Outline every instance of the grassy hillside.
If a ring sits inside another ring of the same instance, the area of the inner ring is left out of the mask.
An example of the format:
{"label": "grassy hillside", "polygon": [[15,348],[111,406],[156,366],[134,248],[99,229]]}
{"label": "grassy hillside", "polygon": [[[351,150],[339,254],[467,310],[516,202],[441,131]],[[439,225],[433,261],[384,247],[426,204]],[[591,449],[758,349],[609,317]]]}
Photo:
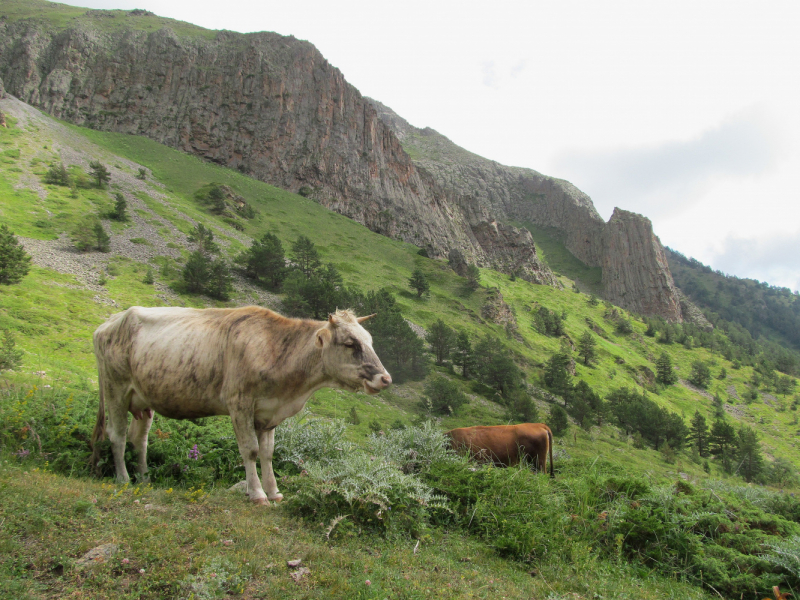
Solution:
{"label": "grassy hillside", "polygon": [[10,22],[27,19],[44,22],[58,31],[70,28],[79,28],[86,23],[103,32],[112,32],[122,29],[131,29],[152,32],[168,27],[181,37],[214,39],[216,31],[202,28],[192,24],[158,16],[150,12],[142,10],[125,11],[121,10],[94,10],[41,0],[4,0],[0,10],[0,17]]}
{"label": "grassy hillside", "polygon": [[[0,130],[0,217],[21,239],[35,259],[31,272],[20,284],[0,287],[0,329],[11,330],[23,355],[20,368],[0,373],[0,484],[7,499],[2,508],[5,532],[0,574],[10,578],[19,597],[65,596],[87,584],[98,594],[143,597],[181,596],[196,576],[209,585],[211,568],[230,569],[226,592],[275,597],[522,597],[691,598],[713,593],[671,557],[649,558],[629,533],[613,529],[634,517],[607,521],[602,512],[623,516],[623,504],[651,502],[654,494],[682,503],[679,513],[699,514],[711,507],[690,504],[687,491],[725,480],[693,498],[724,498],[729,515],[741,514],[749,529],[774,496],[742,509],[730,500],[743,494],[742,479],[725,473],[717,460],[695,461],[687,448],[672,456],[638,444],[606,418],[603,425],[571,426],[556,442],[557,483],[523,470],[477,476],[452,465],[450,475],[427,474],[427,481],[455,506],[461,501],[456,482],[474,477],[515,477],[502,485],[522,485],[541,501],[529,529],[495,534],[523,520],[517,512],[492,525],[489,514],[502,514],[504,502],[488,493],[470,504],[474,518],[433,517],[425,527],[375,533],[362,523],[331,537],[324,535],[331,520],[285,508],[259,512],[223,490],[241,474],[229,421],[221,418],[182,423],[157,418],[150,441],[155,486],[120,487],[89,478],[85,462],[96,408],[96,379],[90,333],[110,315],[131,305],[235,306],[258,303],[280,310],[280,298],[237,276],[234,297],[226,303],[182,291],[179,274],[191,248],[186,236],[197,222],[209,226],[229,259],[267,232],[275,233],[287,247],[301,235],[307,235],[348,284],[366,290],[389,289],[407,320],[427,330],[439,319],[479,340],[489,335],[509,351],[522,372],[544,421],[553,399],[541,390],[545,365],[552,356],[590,331],[597,343],[597,359],[587,367],[577,358],[575,381],[584,381],[603,398],[622,387],[644,391],[659,405],[690,420],[696,411],[713,421],[712,395],[718,395],[731,422],[755,428],[765,459],[799,465],[797,403],[772,389],[762,373],[757,401],[743,401],[757,372],[725,358],[728,337],[682,329],[684,343],[665,344],[645,334],[648,325],[636,316],[573,292],[566,276],[564,292],[483,270],[479,289],[471,293],[445,262],[420,257],[416,247],[384,238],[310,200],[137,137],[86,130],[57,122],[11,99],[0,102],[10,127]],[[331,390],[320,391],[309,401],[307,418],[344,419],[356,408],[361,424],[342,425],[340,442],[365,447],[372,429],[418,423],[427,415],[420,402],[426,381],[411,381],[374,397]],[[467,380],[448,365],[431,368],[468,394],[471,401],[454,414],[436,417],[436,428],[508,422],[506,407],[491,390]],[[102,221],[111,236],[112,253],[76,253],[68,236],[86,214],[107,214],[119,192],[128,200],[129,222]],[[254,209],[255,217],[224,222],[194,196],[211,182],[227,185]],[[663,388],[651,382],[657,357],[666,351],[684,381],[697,360],[708,365],[714,378],[706,392],[681,383]],[[87,183],[71,188],[43,183],[49,167],[61,160],[77,178],[97,159],[111,171],[110,187],[101,190]],[[90,576],[80,574],[75,562],[87,550],[105,541],[114,541],[131,556]],[[535,315],[542,306],[565,317],[563,337],[548,337],[535,330]],[[279,470],[287,490],[304,490],[288,437]],[[499,303],[501,297],[515,315],[516,328],[490,321],[485,307]],[[290,579],[284,561],[297,556],[312,564],[312,576],[297,584]],[[417,298],[407,285],[413,269],[422,269],[432,286],[429,297]],[[564,276],[571,272],[556,261],[557,245],[541,237],[545,256]],[[792,536],[792,519],[763,526],[773,535]],[[562,546],[524,548],[546,533]],[[205,459],[193,463],[186,458],[195,443]],[[148,267],[154,271],[154,283],[143,283]],[[630,331],[620,331],[619,320],[630,320]],[[462,489],[482,489],[478,478]],[[651,509],[663,517],[667,503]],[[160,508],[143,513],[146,503]]]}
{"label": "grassy hillside", "polygon": [[715,321],[723,320],[734,323],[744,328],[756,339],[760,338],[791,349],[797,353],[782,366],[788,372],[800,371],[800,297],[789,289],[770,285],[766,282],[740,278],[716,271],[692,258],[688,258],[676,251],[667,249],[669,265],[676,283],[685,293]]}

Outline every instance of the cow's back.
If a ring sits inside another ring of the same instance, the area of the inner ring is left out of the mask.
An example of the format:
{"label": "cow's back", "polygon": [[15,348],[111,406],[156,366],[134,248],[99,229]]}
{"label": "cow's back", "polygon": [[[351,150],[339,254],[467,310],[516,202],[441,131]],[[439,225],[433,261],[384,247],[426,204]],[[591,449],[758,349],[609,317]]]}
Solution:
{"label": "cow's back", "polygon": [[150,408],[168,417],[185,418],[227,414],[228,409],[220,396],[224,385],[244,386],[254,384],[245,380],[259,376],[247,363],[246,350],[254,344],[244,332],[243,324],[254,325],[257,330],[264,330],[264,318],[273,312],[257,307],[234,309],[147,308],[133,307],[113,316],[96,330],[94,339],[99,368],[104,374],[123,385],[128,384],[133,391],[131,406],[136,409]]}
{"label": "cow's back", "polygon": [[453,441],[454,448],[463,447],[468,449],[472,455],[477,458],[490,459],[498,463],[509,465],[516,463],[519,459],[518,452],[519,445],[517,437],[517,432],[514,426],[475,426],[455,429],[448,432]]}

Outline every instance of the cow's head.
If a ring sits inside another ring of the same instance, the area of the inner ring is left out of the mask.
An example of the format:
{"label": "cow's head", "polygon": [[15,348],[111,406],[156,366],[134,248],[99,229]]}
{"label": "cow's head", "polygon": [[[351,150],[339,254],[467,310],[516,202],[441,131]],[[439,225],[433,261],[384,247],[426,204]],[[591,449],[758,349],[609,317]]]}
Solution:
{"label": "cow's head", "polygon": [[330,315],[327,323],[316,332],[316,346],[322,350],[322,360],[325,373],[336,380],[342,387],[355,391],[362,389],[369,394],[376,394],[390,385],[393,380],[381,363],[372,346],[372,337],[360,324],[371,316],[357,318],[350,310],[340,311]]}

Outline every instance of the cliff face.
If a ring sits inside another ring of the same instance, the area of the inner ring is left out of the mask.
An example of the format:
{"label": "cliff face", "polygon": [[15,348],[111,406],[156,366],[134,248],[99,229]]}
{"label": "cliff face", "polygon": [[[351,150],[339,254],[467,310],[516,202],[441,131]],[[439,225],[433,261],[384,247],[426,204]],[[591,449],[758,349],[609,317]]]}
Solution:
{"label": "cliff face", "polygon": [[[309,43],[271,33],[243,34],[198,30],[202,35],[177,34],[169,26],[147,30],[147,17],[136,11],[90,11],[61,29],[37,18],[0,23],[0,75],[9,93],[64,120],[97,129],[143,135],[284,188],[309,194],[322,204],[361,223],[372,230],[426,248],[431,257],[445,257],[455,248],[471,263],[513,274],[537,283],[557,285],[555,277],[537,255],[530,233],[502,222],[510,220],[528,221],[562,230],[568,250],[589,266],[602,266],[610,284],[605,297],[628,307],[680,321],[680,305],[672,300],[669,271],[654,252],[627,255],[639,267],[622,269],[622,262],[606,255],[620,244],[608,245],[607,241],[626,238],[629,218],[611,238],[588,197],[570,184],[526,169],[506,167],[462,150],[432,130],[416,130],[383,106],[365,98]],[[409,156],[409,140],[446,150],[447,161],[416,152]],[[651,269],[656,273],[649,284],[642,273]],[[649,299],[635,301],[641,293]]]}
{"label": "cliff face", "polygon": [[680,298],[669,271],[664,250],[654,233],[649,218],[616,208],[604,231],[603,284],[608,297],[618,299],[620,305],[645,315],[657,314],[675,320],[681,318]]}
{"label": "cliff face", "polygon": [[[11,94],[62,119],[87,127],[146,136],[292,191],[310,187],[313,198],[377,232],[424,247],[434,257],[442,257],[457,247],[469,261],[481,266],[516,267],[522,276],[545,284],[556,280],[538,258],[529,233],[506,226],[499,237],[476,236],[473,231],[494,220],[487,207],[477,207],[467,216],[454,203],[454,195],[413,164],[391,129],[380,120],[375,110],[311,44],[272,33],[240,34],[219,31],[214,38],[177,36],[169,27],[150,32],[123,27],[128,14],[121,11],[88,11],[89,17],[123,20],[123,26],[110,34],[87,18],[60,32],[37,20],[0,23],[0,74]],[[500,239],[512,243],[501,247]]]}
{"label": "cliff face", "polygon": [[565,247],[577,258],[589,266],[602,267],[604,295],[611,302],[643,314],[661,316],[671,321],[680,321],[682,317],[680,300],[667,264],[663,248],[654,233],[649,218],[618,209],[606,224],[595,209],[590,198],[569,182],[546,176],[529,169],[504,166],[466,151],[432,129],[420,129],[413,127],[387,107],[373,100],[379,115],[393,130],[418,167],[431,175],[441,186],[457,191],[458,204],[467,215],[478,207],[488,207],[497,218],[527,222],[556,229],[562,233]]}

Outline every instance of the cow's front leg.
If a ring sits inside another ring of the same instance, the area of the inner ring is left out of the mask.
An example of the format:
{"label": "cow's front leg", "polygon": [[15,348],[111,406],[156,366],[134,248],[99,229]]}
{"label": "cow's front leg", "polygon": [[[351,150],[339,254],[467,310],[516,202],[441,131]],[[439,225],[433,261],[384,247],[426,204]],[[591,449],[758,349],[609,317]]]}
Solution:
{"label": "cow's front leg", "polygon": [[261,462],[262,478],[262,486],[266,493],[269,500],[279,502],[283,499],[283,495],[279,493],[276,480],[273,469],[272,462],[274,447],[274,435],[275,427],[264,429],[259,428],[258,434],[259,452],[259,457]]}
{"label": "cow's front leg", "polygon": [[231,415],[238,446],[245,467],[247,487],[247,493],[251,501],[258,504],[268,504],[267,497],[263,490],[257,474],[256,459],[259,455],[258,438],[256,434],[252,411],[248,414],[235,413]]}

